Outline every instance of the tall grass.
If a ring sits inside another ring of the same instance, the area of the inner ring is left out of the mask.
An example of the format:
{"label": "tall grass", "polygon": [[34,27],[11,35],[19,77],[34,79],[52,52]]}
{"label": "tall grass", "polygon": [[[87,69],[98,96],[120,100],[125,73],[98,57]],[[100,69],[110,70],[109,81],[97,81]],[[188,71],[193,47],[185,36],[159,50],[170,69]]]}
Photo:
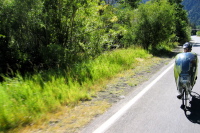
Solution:
{"label": "tall grass", "polygon": [[42,118],[45,114],[49,112],[56,111],[60,106],[65,105],[73,105],[77,103],[82,100],[87,100],[91,98],[91,91],[93,92],[97,91],[95,89],[91,90],[89,88],[93,85],[100,80],[110,78],[121,71],[132,68],[136,62],[135,58],[146,58],[150,56],[145,50],[139,49],[133,49],[131,48],[127,49],[113,50],[115,51],[105,53],[93,60],[91,60],[75,65],[71,68],[66,68],[66,70],[51,70],[47,72],[41,72],[31,76],[27,76],[23,77],[19,74],[14,78],[4,77],[5,81],[0,84],[0,95],[1,93],[0,102],[0,131],[4,131],[8,129],[17,127],[32,123]]}

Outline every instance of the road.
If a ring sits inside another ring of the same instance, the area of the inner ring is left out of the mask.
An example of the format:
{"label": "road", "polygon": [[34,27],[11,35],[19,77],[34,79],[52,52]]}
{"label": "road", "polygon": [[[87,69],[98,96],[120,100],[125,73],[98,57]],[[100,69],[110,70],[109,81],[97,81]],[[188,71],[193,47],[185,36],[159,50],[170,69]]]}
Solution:
{"label": "road", "polygon": [[[174,59],[169,64],[165,66],[148,81],[138,87],[138,89],[130,94],[126,98],[115,105],[104,114],[98,117],[85,128],[83,129],[81,133],[189,133],[200,133],[200,98],[198,99],[200,92],[200,72],[198,74],[198,78],[196,83],[193,89],[195,96],[191,100],[191,107],[188,112],[181,109],[181,105],[182,101],[176,98],[177,93],[176,88],[173,72],[173,67]],[[192,51],[198,54],[198,58],[200,58],[200,37],[192,36],[192,41],[194,44]],[[199,67],[199,72],[200,70],[200,64]]]}

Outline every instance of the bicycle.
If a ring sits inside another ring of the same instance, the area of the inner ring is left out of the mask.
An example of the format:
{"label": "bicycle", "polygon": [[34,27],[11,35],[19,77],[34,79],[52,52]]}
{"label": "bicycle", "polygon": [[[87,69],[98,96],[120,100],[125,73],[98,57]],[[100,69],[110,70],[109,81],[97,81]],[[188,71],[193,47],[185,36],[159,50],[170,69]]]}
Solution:
{"label": "bicycle", "polygon": [[186,111],[188,106],[189,108],[190,101],[191,95],[192,97],[191,93],[192,91],[191,80],[191,76],[188,74],[180,74],[179,81],[179,87],[182,88],[178,90],[182,92],[182,108],[183,106]]}
{"label": "bicycle", "polygon": [[187,110],[189,108],[187,107],[191,107],[189,106],[190,104],[190,100],[192,96],[191,94],[191,90],[190,92],[187,88],[184,88],[183,93],[182,101],[182,105],[183,109]]}
{"label": "bicycle", "polygon": [[189,52],[185,53],[181,53],[176,56],[174,70],[174,75],[177,88],[178,91],[181,95],[182,101],[182,105],[183,105],[185,110],[187,110],[187,108],[189,105],[192,89],[195,84],[197,75],[197,69],[198,59],[196,55],[196,54]]}

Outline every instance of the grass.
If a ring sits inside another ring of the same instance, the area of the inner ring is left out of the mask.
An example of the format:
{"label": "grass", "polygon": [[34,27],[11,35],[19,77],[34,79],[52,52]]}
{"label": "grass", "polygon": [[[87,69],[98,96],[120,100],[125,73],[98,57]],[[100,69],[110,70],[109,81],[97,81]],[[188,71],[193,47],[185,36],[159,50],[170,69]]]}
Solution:
{"label": "grass", "polygon": [[72,68],[66,68],[66,70],[51,70],[47,72],[41,72],[37,74],[31,76],[27,76],[23,77],[19,74],[15,78],[11,78],[5,77],[5,82],[0,83],[0,95],[1,93],[0,102],[0,132],[2,132],[22,126],[29,125],[38,121],[44,118],[47,113],[55,112],[65,105],[70,106],[76,105],[81,101],[86,100],[90,100],[93,95],[94,97],[95,92],[99,91],[99,87],[94,87],[96,83],[100,83],[107,79],[111,78],[122,71],[127,69],[134,68],[137,64],[138,60],[141,60],[152,57],[145,50],[139,49],[134,49],[130,48],[128,49],[121,49],[110,52],[105,53],[93,60],[74,65]]}

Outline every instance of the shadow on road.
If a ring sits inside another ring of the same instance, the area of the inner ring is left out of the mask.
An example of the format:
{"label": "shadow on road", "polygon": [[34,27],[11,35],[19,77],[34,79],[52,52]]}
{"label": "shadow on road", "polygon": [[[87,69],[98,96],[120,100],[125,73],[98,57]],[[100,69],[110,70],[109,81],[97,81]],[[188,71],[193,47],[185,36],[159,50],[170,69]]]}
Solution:
{"label": "shadow on road", "polygon": [[192,96],[192,100],[190,102],[191,106],[187,108],[189,109],[185,110],[185,114],[189,121],[191,121],[193,123],[200,124],[200,95],[198,94],[199,93],[193,92]]}
{"label": "shadow on road", "polygon": [[200,47],[200,43],[197,43],[193,44],[192,48],[193,47]]}

